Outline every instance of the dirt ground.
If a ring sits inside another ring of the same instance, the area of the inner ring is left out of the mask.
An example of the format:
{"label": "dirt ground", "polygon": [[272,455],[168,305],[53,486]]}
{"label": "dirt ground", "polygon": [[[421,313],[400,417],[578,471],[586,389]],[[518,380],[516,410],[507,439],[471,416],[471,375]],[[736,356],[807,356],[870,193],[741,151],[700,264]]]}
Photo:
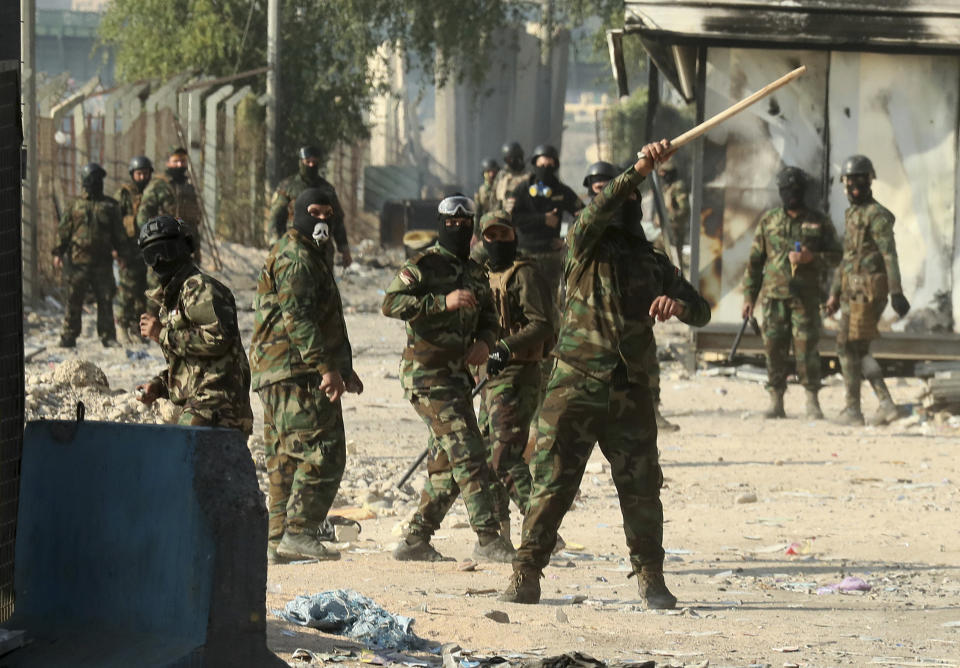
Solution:
{"label": "dirt ground", "polygon": [[[660,435],[667,583],[681,601],[674,612],[643,611],[627,564],[619,505],[604,459],[595,451],[577,502],[560,529],[569,546],[545,569],[542,604],[532,607],[497,602],[511,570],[508,565],[482,564],[472,571],[460,570],[476,542],[458,502],[435,538],[435,546],[458,562],[435,564],[399,563],[389,556],[424,479],[421,471],[403,491],[392,486],[426,443],[426,428],[404,400],[396,371],[404,339],[402,323],[382,318],[377,307],[393,270],[360,263],[339,277],[357,369],[367,390],[344,400],[349,463],[334,513],[365,506],[377,517],[363,521],[359,541],[344,546],[341,562],[271,566],[267,581],[268,645],[288,662],[297,648],[315,653],[314,666],[322,661],[384,662],[347,639],[291,624],[271,614],[298,595],[340,588],[355,589],[393,613],[416,618],[412,630],[429,641],[460,644],[463,658],[497,657],[535,659],[577,650],[607,662],[655,661],[659,666],[834,666],[841,665],[960,666],[960,438],[958,420],[907,418],[884,428],[850,428],[802,419],[803,392],[795,385],[787,393],[787,420],[763,421],[766,393],[758,382],[688,373],[676,362],[663,363],[663,412],[682,429]],[[28,418],[68,416],[77,398],[88,397],[88,419],[161,420],[163,412],[139,409],[131,390],[164,365],[156,345],[103,349],[92,333],[94,317],[84,316],[85,333],[76,352],[55,348],[61,313],[51,304],[27,317],[27,353],[44,346],[27,365]],[[250,343],[252,290],[263,252],[228,246],[225,278],[237,292],[243,336]],[[54,372],[63,361],[82,357],[101,367],[111,389],[64,386]],[[893,381],[890,388],[898,404],[915,404],[921,388],[919,380]],[[834,375],[820,396],[829,418],[842,407],[842,385]],[[833,593],[823,589],[850,576],[864,580],[870,591]],[[684,326],[657,326],[660,343],[685,344]],[[259,421],[250,448],[257,453],[263,410],[257,397],[251,400]],[[491,610],[506,612],[508,624],[484,617]],[[865,413],[877,405],[866,389]],[[420,660],[439,664],[441,657],[419,654]],[[519,539],[519,517],[514,515],[513,539]]]}

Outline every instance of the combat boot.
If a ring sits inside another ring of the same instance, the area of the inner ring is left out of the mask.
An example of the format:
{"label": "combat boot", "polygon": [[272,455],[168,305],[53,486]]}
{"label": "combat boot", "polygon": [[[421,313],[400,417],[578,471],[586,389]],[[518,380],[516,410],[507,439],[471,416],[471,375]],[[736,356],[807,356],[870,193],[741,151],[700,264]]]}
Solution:
{"label": "combat boot", "polygon": [[514,569],[508,586],[498,598],[499,601],[524,604],[536,604],[540,602],[541,590],[539,580],[542,576],[541,570],[531,566],[517,565]]}
{"label": "combat boot", "polygon": [[431,545],[428,539],[416,534],[409,534],[398,544],[393,553],[394,559],[401,561],[423,561],[430,562],[453,561],[453,559],[444,556]]}
{"label": "combat boot", "polygon": [[806,392],[806,416],[808,419],[819,420],[825,419],[819,403],[817,390],[808,390]]}
{"label": "combat boot", "polygon": [[654,403],[654,410],[657,428],[661,432],[672,432],[677,431],[680,429],[679,425],[671,422],[662,416],[659,403]]}
{"label": "combat boot", "polygon": [[764,418],[769,419],[778,419],[786,417],[784,407],[784,403],[783,399],[784,395],[784,391],[775,389],[768,390],[771,402],[771,406],[764,414]]}
{"label": "combat boot", "polygon": [[76,348],[76,339],[65,336],[61,336],[59,343],[59,347],[64,348]]}
{"label": "combat boot", "polygon": [[871,385],[880,403],[875,414],[869,419],[869,424],[875,426],[885,425],[895,420],[899,417],[899,411],[891,396],[884,380],[880,378],[870,380]]}
{"label": "combat boot", "polygon": [[474,547],[473,558],[479,561],[489,561],[501,563],[511,563],[516,554],[514,547],[509,541],[499,534],[480,534],[478,542]]}
{"label": "combat boot", "polygon": [[277,551],[279,541],[268,542],[267,551],[267,561],[268,565],[285,564],[291,560],[280,556]]}
{"label": "combat boot", "polygon": [[298,534],[292,534],[286,530],[277,548],[278,556],[294,560],[301,560],[314,559],[324,561],[332,561],[339,560],[341,555],[338,551],[323,544],[315,532],[306,531]]}
{"label": "combat boot", "polygon": [[676,608],[677,598],[670,592],[665,583],[662,568],[644,567],[639,572],[633,571],[638,579],[638,589],[646,607],[655,610]]}

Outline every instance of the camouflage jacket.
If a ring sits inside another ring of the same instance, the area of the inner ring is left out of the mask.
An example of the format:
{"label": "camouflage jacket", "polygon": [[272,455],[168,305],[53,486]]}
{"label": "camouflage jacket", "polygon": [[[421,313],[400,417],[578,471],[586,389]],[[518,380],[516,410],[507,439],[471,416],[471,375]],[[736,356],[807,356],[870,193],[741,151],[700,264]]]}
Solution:
{"label": "camouflage jacket", "polygon": [[[136,221],[138,228],[143,226],[152,218],[165,214],[180,218],[190,226],[195,236],[199,233],[201,221],[200,205],[197,193],[193,185],[189,182],[175,183],[165,175],[154,175],[143,193],[136,216]],[[195,238],[198,243],[200,238]]]}
{"label": "camouflage jacket", "polygon": [[511,213],[515,202],[513,194],[518,186],[527,181],[530,174],[524,170],[516,171],[505,165],[497,174],[492,185],[495,202],[495,206],[491,210],[499,208]]}
{"label": "camouflage jacket", "polygon": [[536,177],[531,175],[514,190],[514,206],[512,212],[512,220],[516,230],[519,248],[535,253],[559,248],[560,226],[550,227],[545,223],[545,214],[555,209],[575,215],[585,206],[572,189],[559,181],[548,197],[537,194]]}
{"label": "camouflage jacket", "polygon": [[842,258],[831,285],[831,296],[848,298],[863,289],[873,299],[885,298],[888,292],[892,294],[902,293],[901,278],[894,234],[895,216],[887,209],[872,199],[868,203],[851,205],[845,212],[845,227]]}
{"label": "camouflage jacket", "polygon": [[120,186],[116,192],[114,197],[119,203],[124,230],[127,238],[135,245],[137,244],[139,235],[139,227],[136,220],[143,194],[134,182],[127,182]]}
{"label": "camouflage jacket", "polygon": [[111,251],[115,250],[124,257],[128,251],[128,245],[123,228],[119,204],[115,199],[105,196],[93,200],[85,191],[62,214],[58,227],[58,245],[54,250],[54,254],[75,265],[97,263],[112,264]]}
{"label": "camouflage jacket", "polygon": [[286,178],[279,183],[272,198],[268,215],[267,227],[269,231],[268,241],[275,240],[283,235],[293,220],[293,206],[298,196],[305,190],[309,188],[316,188],[328,191],[333,201],[334,216],[330,228],[330,233],[338,250],[343,251],[347,246],[348,242],[344,220],[345,215],[333,185],[323,178],[318,176],[316,181],[307,181],[298,173]]}
{"label": "camouflage jacket", "polygon": [[483,215],[498,208],[498,204],[493,187],[495,180],[492,184],[482,183],[479,187],[474,198],[477,210],[475,221],[475,236],[479,236],[479,222]]}
{"label": "camouflage jacket", "polygon": [[[487,278],[481,266],[471,260],[461,260],[437,243],[425,251],[407,261],[387,289],[382,305],[383,315],[406,321],[407,344],[402,356],[400,371],[402,384],[407,393],[428,392],[432,389],[465,389],[473,383],[466,366],[465,354],[474,341],[483,340],[492,350],[497,339],[499,324]],[[460,288],[471,290],[478,300],[478,307],[447,311],[445,298],[448,293]]]}
{"label": "camouflage jacket", "polygon": [[514,264],[504,271],[496,272],[487,269],[493,300],[500,323],[499,340],[510,350],[512,361],[536,361],[545,357],[553,343],[554,331],[550,316],[551,310],[547,286],[532,263],[519,255]]}
{"label": "camouflage jacket", "polygon": [[251,377],[240,334],[234,297],[229,288],[201,271],[190,262],[174,275],[165,288],[156,288],[147,296],[160,304],[159,315],[161,326],[159,341],[168,365],[154,380],[163,386],[162,396],[168,397],[172,403],[216,426],[235,428],[249,434],[252,429],[252,415],[249,397]]}
{"label": "camouflage jacket", "polygon": [[681,180],[677,180],[663,188],[663,197],[667,215],[669,219],[668,224],[674,228],[689,225],[690,211],[689,192],[685,183]]}
{"label": "camouflage jacket", "polygon": [[255,321],[250,353],[250,361],[253,374],[253,388],[257,390],[274,383],[302,376],[319,375],[338,370],[345,379],[352,374],[352,351],[348,338],[339,291],[332,274],[325,264],[322,248],[295,228],[290,228],[273,246],[259,275],[255,305]]}
{"label": "camouflage jacket", "polygon": [[[765,297],[772,299],[789,299],[793,297],[820,297],[829,274],[840,258],[841,249],[833,226],[828,217],[817,211],[804,208],[795,219],[782,208],[777,208],[766,212],[759,221],[749,255],[743,282],[744,298],[751,303],[755,303],[762,287]],[[814,260],[809,263],[797,265],[795,272],[789,260],[789,253],[794,250],[797,242],[806,247],[814,254]]]}
{"label": "camouflage jacket", "polygon": [[620,206],[644,179],[632,166],[607,185],[583,210],[567,237],[568,249],[564,268],[565,286],[565,303],[555,356],[587,375],[602,380],[610,380],[615,367],[624,364],[630,382],[647,383],[643,357],[653,340],[653,320],[649,315],[650,304],[659,295],[668,295],[685,307],[681,321],[693,326],[704,326],[711,318],[710,306],[680,274],[665,255],[656,252],[648,241],[629,233],[618,224]]}

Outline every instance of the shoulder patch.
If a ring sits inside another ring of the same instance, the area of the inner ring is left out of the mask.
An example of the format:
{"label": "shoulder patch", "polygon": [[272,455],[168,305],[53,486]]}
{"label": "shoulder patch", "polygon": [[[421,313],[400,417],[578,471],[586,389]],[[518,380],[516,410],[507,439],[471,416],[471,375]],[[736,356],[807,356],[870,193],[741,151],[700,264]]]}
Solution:
{"label": "shoulder patch", "polygon": [[400,271],[399,276],[401,282],[408,286],[412,286],[419,281],[411,268],[405,268]]}

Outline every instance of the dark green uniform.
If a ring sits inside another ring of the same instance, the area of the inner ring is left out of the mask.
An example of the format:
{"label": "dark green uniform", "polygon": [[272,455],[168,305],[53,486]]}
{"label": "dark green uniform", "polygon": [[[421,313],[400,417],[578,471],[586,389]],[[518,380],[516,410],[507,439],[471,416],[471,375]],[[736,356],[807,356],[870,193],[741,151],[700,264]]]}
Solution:
{"label": "dark green uniform", "polygon": [[139,318],[146,310],[147,269],[138,246],[139,228],[136,218],[143,194],[134,182],[129,182],[122,185],[117,191],[115,197],[119,203],[125,235],[127,249],[123,266],[119,269],[119,276],[115,314],[117,322],[124,331],[133,333],[139,338]]}
{"label": "dark green uniform", "polygon": [[[860,388],[863,377],[862,361],[869,353],[870,342],[878,336],[878,324],[887,302],[888,294],[902,294],[901,279],[893,227],[895,219],[891,212],[871,198],[867,203],[853,204],[845,211],[845,228],[842,259],[831,284],[831,296],[839,298],[841,306],[841,323],[837,335],[837,349],[847,391],[848,407],[854,398],[859,412]],[[889,397],[881,374],[868,378],[878,395]]]}
{"label": "dark green uniform", "polygon": [[162,386],[161,395],[182,409],[177,424],[186,425],[233,428],[248,434],[252,433],[253,419],[249,397],[251,377],[238,326],[235,299],[229,288],[201,271],[193,262],[189,262],[174,275],[166,286],[148,293],[148,298],[154,300],[161,326],[159,342],[168,366],[152,380]]}
{"label": "dark green uniform", "polygon": [[[405,394],[430,430],[430,456],[428,462],[428,479],[421,496],[420,506],[410,525],[409,534],[430,539],[461,492],[474,531],[495,534],[500,530],[495,510],[495,498],[489,487],[491,475],[486,459],[486,448],[480,434],[471,398],[472,378],[466,366],[466,352],[475,341],[482,341],[493,349],[499,327],[489,284],[482,268],[471,260],[462,260],[438,244],[406,262],[388,288],[382,306],[384,315],[406,321],[407,344],[400,365],[400,375]],[[478,307],[447,311],[445,296],[456,289],[470,289],[477,298]]]}
{"label": "dark green uniform", "polygon": [[115,199],[105,196],[94,198],[85,192],[62,213],[58,228],[58,245],[54,252],[63,260],[64,278],[67,294],[61,338],[62,342],[72,344],[81,333],[81,317],[84,300],[88,292],[93,292],[97,305],[97,333],[102,342],[110,342],[116,339],[112,302],[116,288],[114,280],[112,251],[116,250],[121,260],[125,260],[129,250],[118,203]]}
{"label": "dark green uniform", "polygon": [[[823,288],[830,272],[839,260],[841,249],[831,222],[823,213],[804,208],[793,218],[782,207],[765,212],[758,225],[750,252],[743,282],[744,298],[754,305],[762,291],[763,297],[762,310],[763,332],[767,362],[768,388],[782,394],[786,388],[789,365],[790,347],[792,341],[799,381],[807,390],[816,391],[820,388],[820,359],[818,349],[821,328],[820,307],[823,302]],[[796,242],[806,247],[815,255],[812,262],[792,266],[787,255],[795,249]]]}
{"label": "dark green uniform", "polygon": [[647,314],[654,298],[666,293],[684,306],[682,321],[697,327],[709,322],[710,307],[664,255],[655,252],[649,242],[618,225],[620,206],[644,179],[632,167],[605,186],[581,214],[568,237],[569,248],[565,266],[566,298],[558,342],[554,350],[555,363],[537,423],[538,439],[530,466],[533,477],[533,492],[523,527],[523,541],[514,563],[515,568],[545,568],[556,541],[558,527],[576,495],[591,451],[597,442],[609,463],[621,503],[626,539],[635,572],[645,567],[662,568],[662,509],[659,494],[662,478],[656,443],[657,429],[644,361],[652,341],[652,318]]}
{"label": "dark green uniform", "polygon": [[254,333],[250,353],[254,389],[258,391],[264,406],[264,437],[269,488],[269,519],[268,540],[276,545],[285,532],[295,534],[319,530],[336,495],[344,471],[346,454],[341,401],[331,402],[319,388],[323,374],[337,370],[345,380],[352,376],[352,357],[339,292],[318,244],[291,226],[273,246],[258,279]]}
{"label": "dark green uniform", "polygon": [[[333,185],[320,176],[310,176],[302,170],[298,174],[292,175],[281,181],[274,193],[265,225],[265,237],[268,243],[272,243],[282,236],[293,220],[293,206],[298,196],[307,188],[316,188],[326,190],[333,203],[334,215],[330,225],[332,241],[336,243],[336,249],[342,252],[348,247],[348,242],[345,224],[345,215]],[[333,269],[335,252],[333,243],[329,240],[323,244],[323,256],[328,268]]]}

